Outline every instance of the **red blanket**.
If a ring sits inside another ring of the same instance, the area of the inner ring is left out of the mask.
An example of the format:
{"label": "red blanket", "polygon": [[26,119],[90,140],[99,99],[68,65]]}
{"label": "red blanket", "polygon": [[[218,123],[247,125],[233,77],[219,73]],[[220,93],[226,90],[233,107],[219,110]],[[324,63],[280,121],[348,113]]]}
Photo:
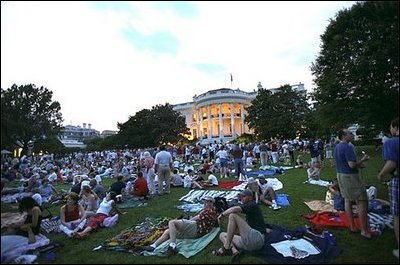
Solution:
{"label": "red blanket", "polygon": [[[317,226],[325,226],[336,227],[349,228],[349,223],[346,216],[345,212],[340,211],[335,213],[329,212],[323,212],[315,213],[307,215],[303,215],[303,217],[313,224]],[[358,216],[353,218],[356,226],[356,228],[360,229],[360,225]]]}
{"label": "red blanket", "polygon": [[221,189],[232,189],[232,188],[241,184],[241,182],[237,181],[231,181],[227,182],[219,182],[218,188],[219,187]]}

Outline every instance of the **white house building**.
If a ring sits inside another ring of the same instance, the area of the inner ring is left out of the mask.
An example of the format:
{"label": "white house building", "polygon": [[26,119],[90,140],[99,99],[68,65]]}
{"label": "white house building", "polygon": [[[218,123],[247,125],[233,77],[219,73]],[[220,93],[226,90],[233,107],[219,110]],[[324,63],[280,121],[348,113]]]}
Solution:
{"label": "white house building", "polygon": [[[190,102],[174,105],[173,109],[180,112],[185,118],[186,124],[190,131],[189,139],[198,138],[202,144],[210,143],[215,141],[220,142],[226,142],[232,140],[245,133],[252,133],[245,122],[245,117],[247,114],[246,107],[250,106],[252,101],[257,95],[257,91],[250,92],[246,92],[239,89],[220,88],[220,89],[211,90],[199,95],[195,95],[192,102]],[[305,93],[304,84],[300,83],[291,87],[299,92]],[[272,93],[276,92],[278,88],[271,89]],[[262,88],[261,83],[258,83],[258,89]]]}

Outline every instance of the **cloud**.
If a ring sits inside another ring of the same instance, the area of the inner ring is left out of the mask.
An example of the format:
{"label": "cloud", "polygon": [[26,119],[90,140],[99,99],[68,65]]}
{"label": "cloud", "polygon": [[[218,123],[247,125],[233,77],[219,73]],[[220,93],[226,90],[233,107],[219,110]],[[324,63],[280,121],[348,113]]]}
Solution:
{"label": "cloud", "polygon": [[302,82],[309,91],[313,88],[312,77],[309,67],[319,52],[320,38],[329,22],[340,9],[351,6],[353,2],[159,2],[1,2],[1,88],[11,87],[14,82],[18,85],[30,83],[46,87],[54,92],[53,98],[60,102],[65,124],[91,123],[93,128],[100,130],[115,129],[117,122],[125,122],[139,110],[168,102],[174,104],[191,101],[193,96],[215,88],[230,87],[230,73],[234,74],[233,87],[248,91],[256,89],[259,81],[267,88]]}

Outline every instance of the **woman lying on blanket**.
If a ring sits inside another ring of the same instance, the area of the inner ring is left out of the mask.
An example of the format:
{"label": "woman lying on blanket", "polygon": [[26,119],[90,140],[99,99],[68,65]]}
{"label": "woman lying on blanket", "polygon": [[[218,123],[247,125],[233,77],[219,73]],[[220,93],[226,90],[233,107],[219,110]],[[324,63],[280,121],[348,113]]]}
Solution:
{"label": "woman lying on blanket", "polygon": [[83,207],[79,202],[79,195],[73,192],[68,195],[66,205],[62,206],[60,210],[60,217],[61,223],[59,227],[62,232],[66,233],[70,238],[73,233],[79,231],[77,230],[82,229],[85,224],[86,219],[86,215],[85,211]]}
{"label": "woman lying on blanket", "polygon": [[114,213],[122,214],[126,214],[126,212],[122,213],[116,206],[115,199],[116,201],[116,193],[112,191],[110,191],[101,203],[95,215],[92,216],[88,219],[86,228],[81,232],[75,232],[72,237],[80,239],[86,236],[93,230],[100,226],[106,218]]}
{"label": "woman lying on blanket", "polygon": [[27,214],[26,218],[23,224],[18,227],[14,228],[10,228],[2,235],[20,235],[28,238],[28,243],[31,244],[36,242],[35,235],[38,235],[40,231],[40,226],[42,218],[42,211],[40,207],[35,200],[31,197],[25,197],[20,200],[19,204],[19,208],[20,212],[26,212]]}

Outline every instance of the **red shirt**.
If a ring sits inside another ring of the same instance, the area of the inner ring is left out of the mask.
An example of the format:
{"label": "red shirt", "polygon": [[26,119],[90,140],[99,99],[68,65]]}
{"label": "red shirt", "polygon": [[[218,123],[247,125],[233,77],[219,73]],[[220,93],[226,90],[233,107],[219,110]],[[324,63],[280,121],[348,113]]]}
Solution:
{"label": "red shirt", "polygon": [[200,237],[208,233],[212,230],[214,226],[217,222],[217,214],[215,210],[211,208],[205,208],[199,215],[199,220],[197,220],[197,233]]}
{"label": "red shirt", "polygon": [[143,178],[137,178],[134,184],[134,188],[133,195],[140,197],[147,196],[149,192],[149,191],[146,180]]}

